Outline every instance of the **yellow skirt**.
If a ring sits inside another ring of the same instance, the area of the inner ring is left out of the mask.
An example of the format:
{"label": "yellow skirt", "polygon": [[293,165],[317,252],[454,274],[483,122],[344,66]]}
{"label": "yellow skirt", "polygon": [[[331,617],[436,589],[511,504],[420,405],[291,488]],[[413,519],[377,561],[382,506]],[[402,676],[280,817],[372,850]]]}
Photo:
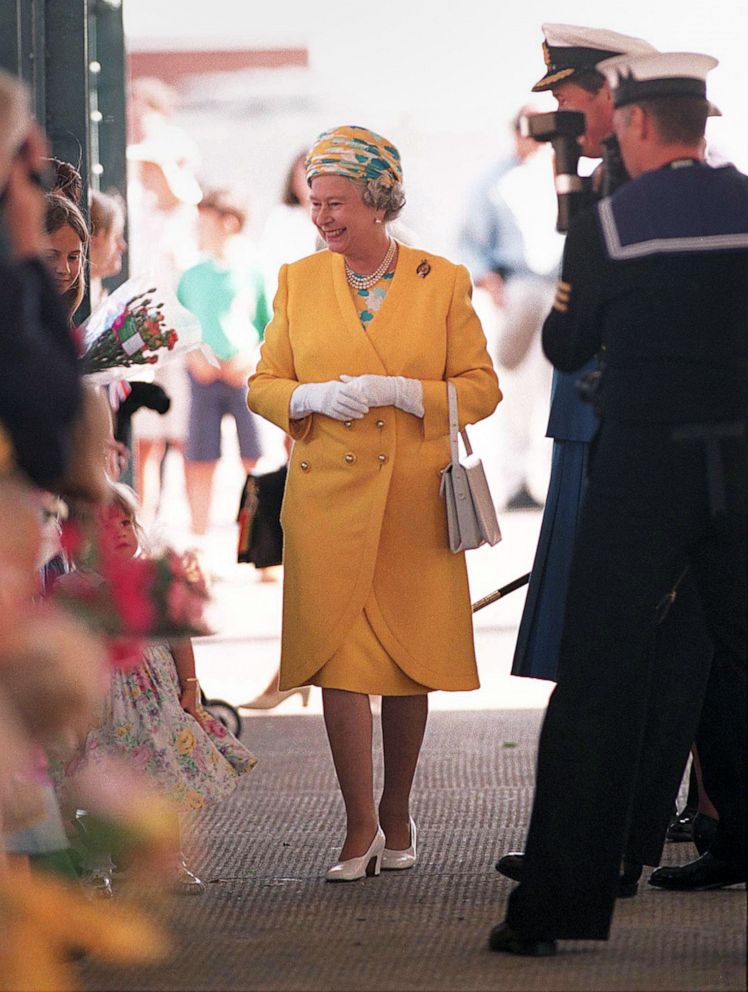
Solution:
{"label": "yellow skirt", "polygon": [[326,688],[334,688],[371,695],[402,696],[429,693],[432,689],[411,679],[385,650],[371,625],[364,609],[354,623],[344,643],[320,669],[308,680],[311,684]]}

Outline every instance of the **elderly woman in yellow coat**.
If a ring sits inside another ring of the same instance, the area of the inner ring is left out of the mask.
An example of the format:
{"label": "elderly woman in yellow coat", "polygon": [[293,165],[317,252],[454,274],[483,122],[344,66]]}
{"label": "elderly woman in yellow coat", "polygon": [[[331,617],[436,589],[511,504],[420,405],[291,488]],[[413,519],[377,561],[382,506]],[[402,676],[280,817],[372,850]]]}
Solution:
{"label": "elderly woman in yellow coat", "polygon": [[[310,684],[322,686],[325,723],[347,815],[347,831],[339,862],[326,874],[329,881],[351,881],[381,870],[411,868],[416,861],[416,830],[408,802],[426,723],[428,691],[478,688],[468,583],[464,555],[450,553],[439,475],[450,460],[447,381],[457,386],[460,427],[491,415],[501,396],[480,324],[471,304],[471,284],[467,270],[431,253],[397,243],[386,230],[404,204],[400,156],[391,142],[361,127],[340,127],[320,135],[306,162],[314,222],[328,249],[281,268],[278,290],[256,373],[249,379],[249,408],[288,432],[294,440],[281,519],[284,533],[284,598],[280,689]],[[373,794],[371,696],[381,694],[385,784],[377,810]]]}

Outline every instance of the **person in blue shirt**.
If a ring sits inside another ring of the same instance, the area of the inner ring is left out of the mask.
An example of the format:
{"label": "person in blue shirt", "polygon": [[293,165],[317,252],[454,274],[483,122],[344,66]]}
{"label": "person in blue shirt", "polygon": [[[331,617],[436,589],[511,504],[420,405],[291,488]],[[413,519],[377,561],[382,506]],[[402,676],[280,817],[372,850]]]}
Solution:
{"label": "person in blue shirt", "polygon": [[208,531],[213,477],[221,452],[221,423],[225,415],[232,416],[236,424],[240,453],[245,472],[252,471],[261,452],[257,426],[245,403],[246,383],[270,314],[266,299],[262,274],[236,251],[236,236],[240,234],[246,219],[245,211],[229,192],[219,190],[206,193],[199,205],[199,240],[206,257],[183,273],[176,293],[181,303],[199,318],[203,332],[203,340],[215,354],[219,366],[210,363],[198,349],[190,352],[187,358],[191,398],[185,458],[186,482],[194,534],[201,535]]}

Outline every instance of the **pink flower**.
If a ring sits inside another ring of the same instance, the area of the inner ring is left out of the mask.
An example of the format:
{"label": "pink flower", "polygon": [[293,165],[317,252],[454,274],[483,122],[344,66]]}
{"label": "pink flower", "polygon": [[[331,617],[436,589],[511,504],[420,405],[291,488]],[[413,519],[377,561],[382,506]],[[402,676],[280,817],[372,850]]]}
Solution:
{"label": "pink flower", "polygon": [[131,638],[110,638],[108,642],[108,656],[111,667],[125,671],[129,671],[141,665],[143,661],[145,645],[143,641]]}
{"label": "pink flower", "polygon": [[176,623],[194,625],[202,619],[202,604],[193,594],[187,585],[181,581],[174,581],[169,586],[166,596],[166,602],[169,619]]}
{"label": "pink flower", "polygon": [[128,764],[140,771],[144,771],[147,767],[152,755],[150,748],[145,745],[141,745],[128,753]]}
{"label": "pink flower", "polygon": [[75,559],[76,554],[82,546],[84,538],[80,527],[75,521],[67,521],[63,524],[60,539],[60,543],[63,551],[68,558]]}
{"label": "pink flower", "polygon": [[111,325],[113,330],[117,332],[121,330],[124,325],[127,318],[127,311],[125,310],[118,315],[114,320]]}
{"label": "pink flower", "polygon": [[228,736],[228,732],[225,726],[220,721],[213,718],[207,721],[205,725],[207,731],[213,736],[220,739],[226,738]]}

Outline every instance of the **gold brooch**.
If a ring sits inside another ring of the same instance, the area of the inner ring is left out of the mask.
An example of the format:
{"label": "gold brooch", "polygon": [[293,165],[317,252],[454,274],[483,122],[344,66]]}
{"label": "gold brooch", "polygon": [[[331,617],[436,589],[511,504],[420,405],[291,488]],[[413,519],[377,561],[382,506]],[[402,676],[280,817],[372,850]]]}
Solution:
{"label": "gold brooch", "polygon": [[423,258],[417,267],[416,272],[419,277],[425,279],[429,274],[432,268],[426,258]]}

